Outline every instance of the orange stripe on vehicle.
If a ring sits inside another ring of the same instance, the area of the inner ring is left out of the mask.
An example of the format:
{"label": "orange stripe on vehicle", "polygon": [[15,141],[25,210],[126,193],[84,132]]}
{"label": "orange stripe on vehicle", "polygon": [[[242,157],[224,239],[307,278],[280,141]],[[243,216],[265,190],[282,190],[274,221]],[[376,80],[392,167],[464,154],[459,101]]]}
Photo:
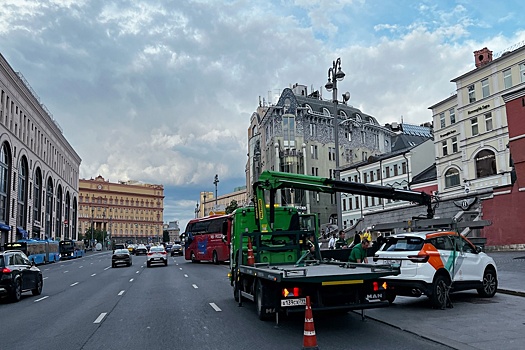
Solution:
{"label": "orange stripe on vehicle", "polygon": [[437,270],[444,267],[441,257],[438,251],[433,245],[429,243],[425,243],[423,246],[422,251],[429,255],[429,260],[428,262]]}

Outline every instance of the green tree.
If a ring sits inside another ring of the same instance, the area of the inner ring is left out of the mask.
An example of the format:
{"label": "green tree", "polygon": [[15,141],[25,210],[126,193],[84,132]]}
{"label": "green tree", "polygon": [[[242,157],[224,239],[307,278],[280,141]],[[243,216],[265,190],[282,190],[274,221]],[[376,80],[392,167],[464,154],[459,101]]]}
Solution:
{"label": "green tree", "polygon": [[236,200],[232,200],[229,205],[225,208],[225,213],[228,214],[232,213],[234,210],[238,208],[238,204]]}

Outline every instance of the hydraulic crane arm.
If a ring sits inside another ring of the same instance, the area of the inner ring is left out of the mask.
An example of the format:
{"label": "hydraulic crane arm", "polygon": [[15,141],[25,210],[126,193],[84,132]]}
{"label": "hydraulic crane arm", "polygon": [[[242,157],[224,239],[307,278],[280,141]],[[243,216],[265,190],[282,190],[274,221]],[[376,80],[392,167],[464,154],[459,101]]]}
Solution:
{"label": "hydraulic crane arm", "polygon": [[386,186],[350,182],[300,174],[296,174],[280,172],[264,171],[260,176],[258,181],[254,183],[253,187],[255,196],[255,204],[257,208],[258,220],[264,217],[264,210],[266,206],[264,192],[270,190],[270,222],[272,222],[272,215],[275,198],[274,200],[276,190],[286,188],[300,189],[317,192],[328,193],[336,193],[340,192],[396,200],[402,200],[416,203],[427,206],[427,218],[433,218],[433,212],[431,202],[431,196],[424,192],[400,189]]}

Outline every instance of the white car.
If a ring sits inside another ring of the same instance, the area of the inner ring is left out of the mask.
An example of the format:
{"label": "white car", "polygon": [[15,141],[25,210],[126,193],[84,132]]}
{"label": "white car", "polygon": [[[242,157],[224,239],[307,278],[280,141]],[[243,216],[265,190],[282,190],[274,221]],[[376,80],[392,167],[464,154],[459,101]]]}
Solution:
{"label": "white car", "polygon": [[167,266],[168,262],[168,258],[167,253],[164,247],[162,246],[152,246],[147,254],[147,267],[151,267],[152,264],[164,264],[164,266]]}
{"label": "white car", "polygon": [[479,295],[483,297],[494,297],[498,286],[497,269],[494,260],[475,246],[467,239],[456,232],[440,231],[429,231],[425,232],[413,232],[393,235],[386,238],[386,242],[375,254],[373,259],[375,263],[400,265],[400,274],[384,278],[388,285],[387,297],[392,303],[397,295],[418,297],[424,294],[430,298],[432,306],[438,308],[444,308],[449,304],[448,293],[465,290],[476,289]]}

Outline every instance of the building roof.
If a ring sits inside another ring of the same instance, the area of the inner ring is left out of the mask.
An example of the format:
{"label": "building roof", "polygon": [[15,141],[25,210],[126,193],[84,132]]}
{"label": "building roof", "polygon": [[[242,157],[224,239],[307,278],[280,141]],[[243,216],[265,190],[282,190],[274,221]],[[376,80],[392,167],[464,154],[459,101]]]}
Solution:
{"label": "building roof", "polygon": [[437,175],[436,164],[434,163],[426,169],[424,170],[420,173],[414,176],[410,184],[415,184],[427,182],[437,180]]}

